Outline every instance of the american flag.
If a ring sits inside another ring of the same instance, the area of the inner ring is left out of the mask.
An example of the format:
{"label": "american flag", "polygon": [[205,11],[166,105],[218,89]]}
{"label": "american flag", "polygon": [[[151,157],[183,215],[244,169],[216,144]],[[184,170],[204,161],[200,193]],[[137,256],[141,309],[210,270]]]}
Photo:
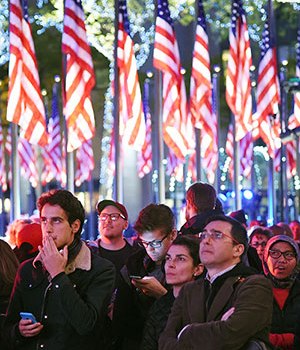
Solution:
{"label": "american flag", "polygon": [[280,92],[277,70],[277,63],[275,43],[273,32],[272,24],[270,19],[272,14],[271,0],[268,0],[268,4],[269,14],[268,12],[263,33],[261,49],[261,56],[258,69],[257,96],[257,110],[253,117],[253,136],[255,140],[260,137],[267,144],[269,154],[273,159],[275,156],[275,149],[280,148],[280,123],[279,114]]}
{"label": "american flag", "polygon": [[[253,163],[253,144],[252,133],[248,132],[244,138],[238,142],[238,145],[240,153],[240,159],[241,173],[244,177],[249,178],[251,174],[251,171]],[[229,170],[230,178],[233,179],[233,174],[234,146],[233,126],[231,122],[228,129],[226,144],[225,149],[227,154],[231,159]]]}
{"label": "american flag", "polygon": [[76,163],[75,180],[75,184],[78,188],[84,181],[90,181],[92,178],[92,172],[95,166],[92,145],[92,140],[87,140],[89,141],[84,142],[78,150],[77,148],[76,155]]}
{"label": "american flag", "polygon": [[66,162],[62,154],[62,138],[60,124],[59,106],[58,93],[58,84],[54,83],[52,91],[52,113],[48,123],[49,143],[45,149],[45,154],[46,158],[44,162],[46,168],[42,175],[42,184],[46,183],[54,179],[61,183],[62,187],[64,187],[66,183]]}
{"label": "american flag", "polygon": [[2,189],[3,193],[4,192],[7,190],[7,180],[5,163],[5,159],[4,142],[4,138],[2,126],[0,123],[0,185]]}
{"label": "american flag", "polygon": [[21,172],[22,176],[26,179],[29,180],[32,186],[35,187],[37,186],[39,179],[38,171],[36,166],[37,160],[33,146],[25,139],[23,137],[19,137],[18,148],[18,152],[20,164]]}
{"label": "american flag", "polygon": [[[290,179],[297,174],[297,166],[296,162],[297,154],[296,150],[297,148],[295,139],[286,143],[286,158],[286,171],[287,179]],[[281,147],[280,149],[276,149],[275,154],[274,163],[274,167],[276,172],[280,172],[281,170]]]}
{"label": "american flag", "polygon": [[210,61],[208,45],[208,39],[205,16],[202,0],[198,0],[198,13],[196,30],[196,34],[193,55],[191,81],[190,106],[194,126],[201,129],[201,149],[202,163],[207,175],[208,180],[212,183],[214,180],[214,176],[217,165],[218,159],[217,134],[217,117],[213,110],[212,101],[212,90],[210,66]]}
{"label": "american flag", "polygon": [[[294,114],[295,122],[296,126],[294,127],[300,126],[300,92],[296,92],[294,96]],[[300,78],[300,26],[297,31],[297,35],[296,54],[296,77]]]}
{"label": "american flag", "polygon": [[10,0],[10,22],[9,26],[10,34],[9,84],[7,112],[7,120],[20,125],[23,137],[33,144],[38,144],[43,147],[47,144],[47,136],[45,110],[40,89],[40,84],[37,63],[30,25],[28,18],[28,7],[27,0]]}
{"label": "american flag", "polygon": [[226,82],[226,101],[232,112],[235,117],[235,124],[236,132],[235,137],[236,141],[241,140],[248,132],[252,130],[252,103],[251,88],[250,67],[252,64],[251,50],[245,12],[243,8],[242,0],[232,0],[232,10],[231,25],[229,33],[229,45],[230,43]]}
{"label": "american flag", "polygon": [[95,84],[95,78],[92,59],[91,52],[87,39],[84,21],[85,20],[82,5],[80,0],[65,0],[64,27],[62,39],[62,51],[66,56],[65,96],[64,111],[68,132],[68,143],[67,148],[68,152],[74,151],[84,142],[92,138],[95,132],[95,125],[94,114],[91,101],[91,92]]}
{"label": "american flag", "polygon": [[120,128],[120,130],[123,136],[123,142],[131,146],[138,151],[141,150],[144,144],[146,131],[145,121],[142,102],[141,91],[138,78],[136,61],[134,51],[134,45],[130,35],[129,23],[126,5],[126,0],[119,0],[119,17],[118,40],[118,46],[117,50],[119,73],[120,99],[120,115],[124,126]]}
{"label": "american flag", "polygon": [[184,159],[190,147],[189,143],[190,135],[185,133],[185,129],[188,124],[188,116],[184,99],[185,93],[185,87],[183,78],[181,73],[180,54],[170,13],[167,0],[158,0],[158,5],[156,23],[153,62],[154,67],[162,72],[163,80],[163,136],[166,144],[179,159]]}
{"label": "american flag", "polygon": [[151,116],[149,102],[149,83],[145,81],[144,88],[144,99],[143,103],[144,109],[144,113],[146,117],[146,137],[142,149],[138,154],[138,175],[141,179],[142,178],[152,170],[152,135]]}

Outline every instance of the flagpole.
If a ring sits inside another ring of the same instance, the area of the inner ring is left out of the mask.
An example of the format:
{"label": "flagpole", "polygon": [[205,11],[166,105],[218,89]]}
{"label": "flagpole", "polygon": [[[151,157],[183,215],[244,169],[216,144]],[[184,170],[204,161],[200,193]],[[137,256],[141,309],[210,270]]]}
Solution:
{"label": "flagpole", "polygon": [[215,64],[212,77],[213,91],[213,98],[212,102],[213,106],[213,112],[215,113],[217,122],[217,147],[218,151],[217,156],[218,157],[216,173],[216,181],[215,179],[216,187],[216,192],[219,193],[221,184],[221,176],[219,160],[220,160],[219,156],[220,142],[220,128],[219,128],[221,120],[220,115],[220,66],[216,65]]}
{"label": "flagpole", "polygon": [[115,24],[114,22],[115,30],[115,36],[114,59],[114,119],[114,135],[115,157],[115,170],[114,189],[113,193],[114,199],[120,202],[123,202],[123,176],[121,164],[120,159],[120,148],[119,125],[120,121],[119,120],[120,116],[119,115],[119,97],[120,93],[119,84],[119,80],[118,57],[117,53],[118,49],[118,37],[119,15],[119,0],[115,0]]}
{"label": "flagpole", "polygon": [[[280,202],[280,220],[284,222],[289,222],[288,202],[287,167],[286,145],[281,142],[280,157],[280,196],[279,194]],[[281,119],[281,133],[285,133],[287,129],[287,122],[288,124],[287,115],[287,93],[283,86],[286,80],[286,67],[283,62],[280,71],[280,76],[281,98],[281,111],[280,115]]]}
{"label": "flagpole", "polygon": [[20,217],[21,210],[20,209],[20,167],[18,154],[17,150],[18,134],[18,127],[15,123],[11,123],[12,137],[11,141],[12,145],[12,156],[11,160],[12,180],[12,187],[10,193],[11,208],[10,215],[10,222],[11,222]]}
{"label": "flagpole", "polygon": [[232,113],[231,117],[232,117],[233,132],[234,138],[233,137],[234,143],[234,158],[233,162],[234,168],[234,178],[233,182],[234,182],[235,202],[235,210],[241,209],[242,206],[241,201],[240,180],[240,144],[239,140],[238,143],[235,138],[236,132],[236,126],[235,117]]}

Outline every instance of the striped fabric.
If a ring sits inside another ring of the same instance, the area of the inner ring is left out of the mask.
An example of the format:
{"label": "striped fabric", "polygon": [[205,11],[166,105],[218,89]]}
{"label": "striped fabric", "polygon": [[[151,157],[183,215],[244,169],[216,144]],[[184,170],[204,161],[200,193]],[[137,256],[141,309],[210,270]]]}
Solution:
{"label": "striped fabric", "polygon": [[138,175],[141,179],[147,174],[151,172],[152,168],[152,135],[151,116],[149,102],[149,83],[144,83],[144,99],[143,103],[144,109],[144,113],[146,117],[146,136],[144,144],[141,151],[138,154],[138,160],[137,165]]}
{"label": "striped fabric", "polygon": [[28,9],[27,0],[10,0],[10,21],[9,25],[10,35],[9,83],[7,113],[7,120],[20,125],[22,136],[32,144],[38,144],[43,147],[47,144],[47,138],[45,110],[40,89],[40,84],[34,46],[30,24],[28,20]]}
{"label": "striped fabric", "polygon": [[[252,133],[248,132],[244,138],[238,142],[238,144],[240,155],[240,161],[241,173],[244,177],[249,178],[251,174],[251,170],[253,165],[253,144]],[[226,144],[225,149],[226,149],[226,153],[231,159],[229,170],[230,179],[233,180],[233,174],[234,168],[233,170],[234,160],[234,145],[233,126],[231,122],[228,129]]]}
{"label": "striped fabric", "polygon": [[132,147],[137,151],[141,150],[144,144],[146,131],[145,121],[142,102],[141,92],[138,78],[136,61],[133,47],[134,45],[130,35],[129,23],[126,5],[126,0],[119,0],[119,17],[118,40],[118,47],[117,49],[119,73],[120,99],[120,114],[121,118],[120,122],[120,132],[123,137],[122,142]]}
{"label": "striped fabric", "polygon": [[229,42],[230,46],[226,80],[226,100],[229,107],[235,117],[235,124],[236,130],[235,139],[238,141],[244,138],[248,132],[252,130],[252,105],[251,88],[250,67],[252,64],[252,60],[250,44],[245,12],[243,8],[242,0],[232,0],[232,10],[231,25],[229,33]]}
{"label": "striped fabric", "polygon": [[218,158],[217,135],[217,117],[213,110],[212,101],[212,90],[210,66],[210,60],[208,46],[208,39],[205,16],[202,0],[198,0],[198,11],[196,31],[196,35],[193,54],[191,81],[190,107],[194,126],[201,129],[201,149],[202,165],[206,173],[209,182],[213,184],[215,176],[215,171],[217,167]]}
{"label": "striped fabric", "polygon": [[84,181],[90,181],[92,178],[92,172],[95,166],[94,162],[94,158],[92,146],[92,140],[87,140],[89,141],[84,142],[78,150],[77,148],[76,155],[76,163],[75,180],[75,184],[78,188]]}
{"label": "striped fabric", "polygon": [[277,62],[274,36],[272,32],[273,29],[271,25],[272,8],[271,0],[268,0],[269,6],[269,12],[265,24],[262,41],[261,54],[258,71],[257,96],[257,110],[253,117],[253,136],[256,141],[260,136],[266,144],[268,148],[269,155],[273,158],[275,157],[275,150],[280,148],[280,123],[279,114],[280,92],[277,70]]}
{"label": "striped fabric", "polygon": [[20,164],[21,172],[22,176],[26,179],[29,180],[32,186],[35,187],[37,186],[39,179],[39,177],[37,167],[37,160],[34,149],[30,143],[27,140],[20,136],[19,138],[18,147],[18,152]]}
{"label": "striped fabric", "polygon": [[[294,117],[296,122],[296,126],[300,126],[300,92],[296,92],[294,96]],[[296,77],[300,78],[300,28],[299,26],[297,33],[296,55]]]}
{"label": "striped fabric", "polygon": [[156,23],[153,62],[154,67],[162,72],[163,98],[163,137],[166,144],[178,159],[184,159],[190,147],[189,142],[190,137],[185,132],[188,120],[188,116],[184,99],[185,93],[185,87],[181,71],[180,57],[178,45],[176,39],[172,21],[167,0],[158,0],[158,5]]}
{"label": "striped fabric", "polygon": [[95,132],[95,125],[94,114],[91,101],[91,92],[95,84],[95,78],[92,59],[91,52],[87,39],[84,21],[85,20],[82,5],[80,0],[65,0],[64,27],[62,41],[62,51],[66,56],[65,96],[64,107],[64,112],[66,119],[68,134],[68,141],[67,148],[68,152],[74,151],[84,142],[92,138]]}

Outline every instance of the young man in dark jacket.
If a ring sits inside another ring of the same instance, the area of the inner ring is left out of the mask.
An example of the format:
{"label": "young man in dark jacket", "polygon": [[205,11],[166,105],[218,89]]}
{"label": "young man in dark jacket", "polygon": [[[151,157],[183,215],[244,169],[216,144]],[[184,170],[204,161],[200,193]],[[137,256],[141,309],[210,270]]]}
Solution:
{"label": "young man in dark jacket", "polygon": [[267,344],[272,317],[272,290],[270,282],[262,275],[253,274],[253,270],[242,263],[241,258],[247,249],[247,235],[246,230],[238,221],[223,215],[209,218],[203,232],[199,233],[200,241],[200,258],[207,270],[206,278],[184,285],[174,303],[166,328],[159,339],[159,350],[191,349],[212,350],[234,350],[247,349],[247,344],[251,341],[260,341]]}
{"label": "young man in dark jacket", "polygon": [[[73,194],[65,190],[53,190],[42,195],[38,200],[43,236],[43,246],[39,248],[39,255],[34,259],[25,261],[21,266],[17,274],[5,323],[4,334],[13,347],[26,350],[44,349],[55,350],[92,350],[101,348],[100,341],[101,323],[113,290],[115,278],[115,270],[112,263],[92,254],[89,248],[81,241],[80,236],[84,221],[84,210],[82,205]],[[29,312],[35,316],[37,322],[27,319],[20,319],[20,312]]]}

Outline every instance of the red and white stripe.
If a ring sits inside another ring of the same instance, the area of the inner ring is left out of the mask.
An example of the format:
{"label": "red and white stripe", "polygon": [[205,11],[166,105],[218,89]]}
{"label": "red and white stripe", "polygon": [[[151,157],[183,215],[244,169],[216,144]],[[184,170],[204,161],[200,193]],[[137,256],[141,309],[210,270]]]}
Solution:
{"label": "red and white stripe", "polygon": [[154,67],[162,72],[163,98],[163,118],[163,137],[166,144],[179,159],[184,159],[190,147],[189,142],[189,135],[185,134],[184,130],[187,126],[187,120],[188,116],[184,99],[185,87],[181,71],[180,57],[178,45],[168,7],[168,2],[165,0],[158,0],[158,14],[156,20],[155,39],[154,48],[153,63]]}
{"label": "red and white stripe", "polygon": [[226,82],[226,100],[229,107],[235,117],[235,125],[236,131],[235,136],[236,142],[244,138],[248,132],[252,130],[252,104],[251,87],[250,68],[252,64],[252,60],[249,35],[247,26],[245,13],[243,9],[241,0],[233,0],[232,5],[232,16],[231,27],[229,33],[229,45],[230,43]]}
{"label": "red and white stripe", "polygon": [[119,0],[119,17],[118,40],[118,46],[117,50],[119,73],[120,99],[120,114],[123,124],[124,122],[123,128],[120,129],[123,137],[123,143],[127,144],[138,151],[142,149],[145,140],[146,128],[142,102],[141,91],[138,78],[137,67],[134,51],[134,44],[130,36],[126,5],[126,1],[122,0]]}
{"label": "red and white stripe", "polygon": [[138,154],[138,165],[137,163],[138,171],[138,175],[141,179],[142,178],[147,174],[151,172],[152,168],[152,140],[151,136],[152,134],[151,119],[151,115],[149,111],[147,114],[146,112],[146,136],[144,144],[141,151]]}
{"label": "red and white stripe", "polygon": [[87,140],[89,141],[84,142],[78,150],[77,148],[76,155],[76,163],[75,180],[75,184],[78,188],[84,181],[90,181],[92,178],[92,172],[95,166],[92,145],[92,140]]}
{"label": "red and white stripe", "polygon": [[62,51],[66,56],[65,96],[64,111],[68,132],[68,141],[67,148],[68,152],[74,151],[83,143],[93,137],[95,132],[95,122],[91,99],[91,92],[95,84],[95,78],[91,53],[86,34],[84,14],[80,0],[65,0],[64,27],[62,41]]}
{"label": "red and white stripe", "polygon": [[2,189],[3,193],[4,192],[7,190],[7,180],[6,171],[5,160],[4,141],[2,125],[0,123],[0,185]]}
{"label": "red and white stripe", "polygon": [[10,0],[10,21],[9,25],[10,35],[9,81],[8,101],[7,110],[7,120],[16,124],[20,125],[22,134],[24,138],[33,144],[38,144],[43,147],[47,144],[47,138],[45,110],[40,89],[40,84],[37,63],[30,25],[28,18],[27,0]]}
{"label": "red and white stripe", "polygon": [[20,164],[21,172],[22,176],[26,179],[29,180],[32,186],[35,187],[37,186],[39,179],[37,167],[37,158],[33,147],[27,140],[20,136],[19,138],[18,147],[18,152]]}

